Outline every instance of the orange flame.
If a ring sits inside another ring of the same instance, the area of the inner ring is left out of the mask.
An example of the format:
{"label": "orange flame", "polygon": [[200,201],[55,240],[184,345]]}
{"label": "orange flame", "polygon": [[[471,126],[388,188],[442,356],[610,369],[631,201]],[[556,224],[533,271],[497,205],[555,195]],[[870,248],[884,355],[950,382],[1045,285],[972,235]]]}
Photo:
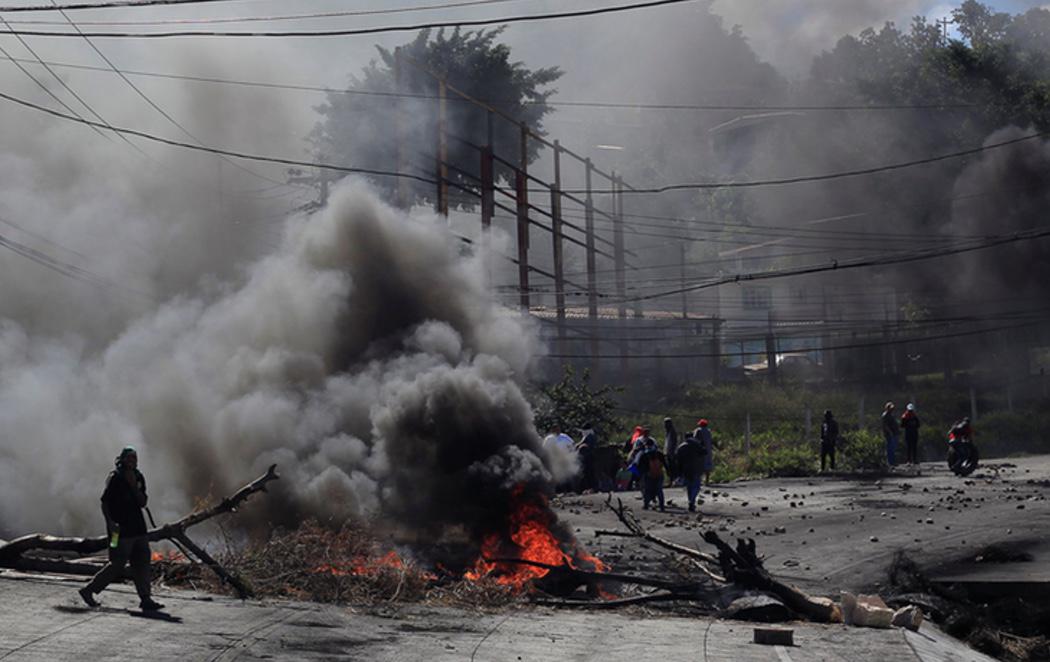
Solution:
{"label": "orange flame", "polygon": [[186,557],[180,552],[176,550],[170,550],[166,552],[156,551],[151,551],[151,562],[182,562],[186,561]]}
{"label": "orange flame", "polygon": [[[353,576],[366,577],[375,576],[387,571],[400,571],[408,568],[409,564],[399,556],[397,552],[392,550],[380,557],[373,557],[361,556],[354,558],[348,565],[330,564],[320,564],[311,571],[317,574],[326,574],[334,576]],[[428,577],[434,577],[428,573],[423,574]]]}
{"label": "orange flame", "polygon": [[555,518],[542,497],[531,500],[521,499],[522,489],[519,485],[512,497],[513,508],[508,529],[508,541],[498,532],[487,535],[481,546],[481,555],[472,569],[463,574],[466,579],[474,581],[490,575],[498,583],[522,590],[527,582],[547,575],[551,570],[542,567],[494,562],[489,559],[507,557],[553,565],[566,565],[576,569],[581,562],[601,573],[608,569],[601,560],[582,551],[575,541],[562,542],[557,539],[550,528]]}

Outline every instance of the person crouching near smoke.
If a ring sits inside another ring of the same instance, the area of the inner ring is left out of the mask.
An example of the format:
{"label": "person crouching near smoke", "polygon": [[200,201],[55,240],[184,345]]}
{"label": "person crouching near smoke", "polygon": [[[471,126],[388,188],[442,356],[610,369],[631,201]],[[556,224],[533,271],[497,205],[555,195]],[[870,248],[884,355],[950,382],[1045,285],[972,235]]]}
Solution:
{"label": "person crouching near smoke", "polygon": [[130,446],[124,448],[116,459],[114,471],[109,474],[101,500],[102,511],[105,518],[109,540],[109,562],[78,593],[88,606],[95,607],[99,604],[93,597],[113,582],[121,579],[126,565],[130,562],[133,581],[140,600],[140,608],[145,611],[160,610],[164,606],[151,599],[150,552],[145,521],[141,510],[148,504],[144,476],[138,470],[138,459],[136,451]]}

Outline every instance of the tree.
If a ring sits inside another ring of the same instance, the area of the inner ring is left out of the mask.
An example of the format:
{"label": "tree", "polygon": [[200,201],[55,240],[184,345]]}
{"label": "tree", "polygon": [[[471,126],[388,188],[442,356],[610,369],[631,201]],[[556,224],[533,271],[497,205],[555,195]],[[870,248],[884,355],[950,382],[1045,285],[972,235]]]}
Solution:
{"label": "tree", "polygon": [[[377,45],[379,59],[371,61],[358,76],[351,76],[349,89],[357,93],[329,92],[326,102],[315,109],[322,115],[309,138],[318,159],[342,165],[391,171],[398,170],[399,135],[403,137],[403,170],[434,179],[438,137],[438,78],[527,125],[532,132],[544,136],[543,119],[550,109],[545,102],[556,90],[547,87],[563,74],[557,67],[529,70],[523,63],[511,61],[511,48],[497,41],[503,29],[462,31],[458,28],[451,32],[423,30],[411,41],[392,52]],[[488,111],[449,92],[447,106],[448,157],[451,205],[471,209],[479,199],[463,192],[462,188],[477,190],[480,156],[476,147],[488,144]],[[494,153],[516,164],[520,157],[520,127],[496,116],[492,120]],[[408,186],[410,204],[434,202],[435,186],[415,182]],[[397,182],[392,177],[378,177],[376,183],[390,201],[396,201]],[[498,181],[513,183],[513,169],[498,163],[494,173]],[[527,158],[531,163],[538,155],[541,144],[529,140]]]}
{"label": "tree", "polygon": [[551,429],[554,424],[558,424],[563,430],[570,431],[583,428],[588,425],[594,429],[600,439],[606,440],[621,427],[615,415],[616,402],[612,397],[623,389],[606,385],[596,388],[591,386],[589,370],[584,370],[578,377],[572,365],[565,365],[562,380],[555,383],[541,386],[535,414],[535,426],[541,433]]}

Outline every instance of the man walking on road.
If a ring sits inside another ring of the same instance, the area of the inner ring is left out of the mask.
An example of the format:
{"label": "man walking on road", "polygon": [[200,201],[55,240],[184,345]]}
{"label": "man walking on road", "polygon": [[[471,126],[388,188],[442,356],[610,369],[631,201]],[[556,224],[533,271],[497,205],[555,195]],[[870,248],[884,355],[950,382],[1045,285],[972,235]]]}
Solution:
{"label": "man walking on road", "polygon": [[695,504],[701,488],[705,464],[704,459],[705,453],[702,443],[694,438],[692,433],[687,433],[684,442],[679,445],[676,452],[676,464],[686,490],[689,511],[694,512],[696,508]]}
{"label": "man walking on road", "polygon": [[133,580],[140,599],[140,608],[144,611],[157,611],[164,605],[151,600],[150,552],[145,521],[142,512],[147,503],[146,489],[143,475],[137,468],[137,452],[129,446],[123,449],[115,462],[115,469],[108,477],[101,501],[110,542],[110,562],[84,587],[77,592],[88,606],[95,607],[99,604],[93,597],[122,576],[126,565],[130,562]]}
{"label": "man walking on road", "polygon": [[894,413],[895,405],[891,402],[887,402],[881,417],[883,434],[886,442],[886,449],[888,465],[892,468],[895,464],[895,453],[899,438],[900,432],[900,426]]}

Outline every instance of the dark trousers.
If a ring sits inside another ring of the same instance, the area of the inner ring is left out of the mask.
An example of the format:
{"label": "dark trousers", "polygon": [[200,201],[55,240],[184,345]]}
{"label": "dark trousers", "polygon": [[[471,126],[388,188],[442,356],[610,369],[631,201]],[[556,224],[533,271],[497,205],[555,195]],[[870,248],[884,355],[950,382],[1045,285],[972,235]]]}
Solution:
{"label": "dark trousers", "polygon": [[93,578],[86,587],[92,593],[99,593],[112,583],[119,580],[123,577],[125,567],[130,562],[132,578],[139,596],[142,601],[150,599],[150,550],[148,542],[145,536],[133,536],[126,538],[121,538],[116,549],[110,549],[110,561]]}
{"label": "dark trousers", "polygon": [[683,479],[686,491],[688,506],[693,507],[700,492],[702,483],[702,478],[701,474],[696,476],[684,476]]}
{"label": "dark trousers", "polygon": [[833,443],[830,444],[826,443],[821,443],[820,450],[821,471],[825,470],[826,465],[826,461],[830,459],[830,467],[833,471],[835,468],[835,447]]}
{"label": "dark trousers", "polygon": [[906,460],[908,464],[918,464],[918,452],[917,454],[918,441],[917,437],[912,438],[906,435],[905,439],[906,445]]}
{"label": "dark trousers", "polygon": [[659,509],[664,510],[663,476],[653,477],[645,475],[642,479],[643,508],[647,508],[650,502],[654,500],[658,501]]}

